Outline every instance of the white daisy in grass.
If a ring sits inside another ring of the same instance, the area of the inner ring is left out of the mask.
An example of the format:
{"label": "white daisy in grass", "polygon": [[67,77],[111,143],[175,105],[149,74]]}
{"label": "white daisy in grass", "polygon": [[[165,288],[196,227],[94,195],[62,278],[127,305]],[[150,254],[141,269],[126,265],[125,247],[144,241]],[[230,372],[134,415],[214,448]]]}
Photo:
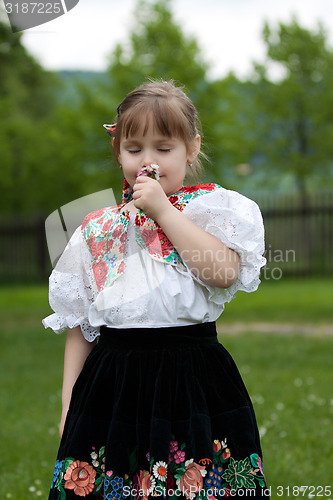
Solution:
{"label": "white daisy in grass", "polygon": [[153,473],[156,478],[162,481],[166,481],[167,475],[167,466],[166,462],[162,461],[158,461],[153,467]]}

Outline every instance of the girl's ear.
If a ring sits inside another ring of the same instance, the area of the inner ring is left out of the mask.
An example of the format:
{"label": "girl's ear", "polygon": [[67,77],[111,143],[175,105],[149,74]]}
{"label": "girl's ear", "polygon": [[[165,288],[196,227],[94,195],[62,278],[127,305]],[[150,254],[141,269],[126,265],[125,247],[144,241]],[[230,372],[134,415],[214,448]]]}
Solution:
{"label": "girl's ear", "polygon": [[193,162],[198,155],[200,151],[201,141],[201,137],[198,133],[193,140],[190,146],[188,153],[188,162],[191,163]]}

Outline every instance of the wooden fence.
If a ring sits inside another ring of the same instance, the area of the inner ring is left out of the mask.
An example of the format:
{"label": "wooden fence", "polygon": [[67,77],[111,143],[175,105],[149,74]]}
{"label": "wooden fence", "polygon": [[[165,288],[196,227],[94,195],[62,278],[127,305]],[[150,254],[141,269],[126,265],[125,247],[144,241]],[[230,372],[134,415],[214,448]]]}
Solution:
{"label": "wooden fence", "polygon": [[[306,206],[302,206],[295,198],[255,198],[262,210],[265,226],[266,238],[266,251],[267,265],[262,271],[262,279],[279,279],[283,276],[333,276],[333,191],[310,197]],[[45,235],[45,217],[2,217],[0,219],[0,282],[5,283],[28,283],[47,282],[47,278],[52,269],[47,247]]]}
{"label": "wooden fence", "polygon": [[262,279],[278,279],[283,276],[324,276],[333,275],[333,192],[326,192],[309,197],[305,206],[297,198],[292,197],[261,199],[256,200],[261,208],[264,220],[267,264],[262,273]]}
{"label": "wooden fence", "polygon": [[52,269],[48,253],[45,234],[45,218],[41,216],[33,217],[26,217],[20,216],[16,217],[11,216],[0,218],[0,279],[2,283],[36,283],[46,281],[48,275]]}

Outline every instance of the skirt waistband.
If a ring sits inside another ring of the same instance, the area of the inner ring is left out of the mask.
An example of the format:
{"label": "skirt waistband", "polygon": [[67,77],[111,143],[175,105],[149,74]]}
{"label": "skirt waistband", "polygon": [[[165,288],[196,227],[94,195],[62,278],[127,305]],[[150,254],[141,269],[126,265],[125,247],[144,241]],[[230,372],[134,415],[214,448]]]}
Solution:
{"label": "skirt waistband", "polygon": [[152,348],[198,347],[199,346],[214,344],[218,343],[215,321],[197,324],[171,327],[151,328],[131,328],[121,329],[104,326],[100,327],[100,333],[99,344],[120,349],[143,348],[143,349]]}

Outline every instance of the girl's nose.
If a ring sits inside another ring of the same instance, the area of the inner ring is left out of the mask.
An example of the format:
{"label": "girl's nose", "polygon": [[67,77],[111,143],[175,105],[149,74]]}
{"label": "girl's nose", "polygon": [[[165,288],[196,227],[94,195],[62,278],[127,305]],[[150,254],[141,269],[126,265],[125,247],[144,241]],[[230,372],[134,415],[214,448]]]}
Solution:
{"label": "girl's nose", "polygon": [[153,155],[151,151],[148,150],[144,152],[143,159],[143,165],[141,166],[151,165],[149,164],[154,163],[154,160]]}

